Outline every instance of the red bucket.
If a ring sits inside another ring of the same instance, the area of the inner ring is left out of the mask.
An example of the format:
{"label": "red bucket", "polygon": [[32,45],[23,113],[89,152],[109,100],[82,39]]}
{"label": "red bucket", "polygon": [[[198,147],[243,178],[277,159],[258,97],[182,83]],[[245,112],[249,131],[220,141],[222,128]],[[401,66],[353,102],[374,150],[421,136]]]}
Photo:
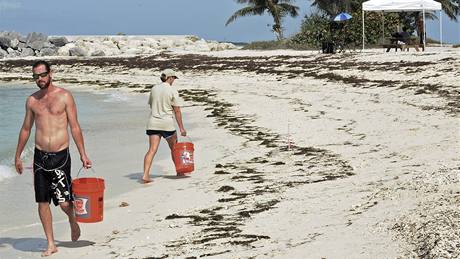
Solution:
{"label": "red bucket", "polygon": [[191,173],[194,169],[194,144],[190,142],[179,142],[174,145],[173,149],[173,153],[174,161],[176,169],[176,173],[179,174]]}
{"label": "red bucket", "polygon": [[104,183],[104,179],[98,178],[79,178],[72,181],[72,187],[74,195],[74,205],[77,222],[90,223],[99,222],[103,220],[103,199],[105,186]]}

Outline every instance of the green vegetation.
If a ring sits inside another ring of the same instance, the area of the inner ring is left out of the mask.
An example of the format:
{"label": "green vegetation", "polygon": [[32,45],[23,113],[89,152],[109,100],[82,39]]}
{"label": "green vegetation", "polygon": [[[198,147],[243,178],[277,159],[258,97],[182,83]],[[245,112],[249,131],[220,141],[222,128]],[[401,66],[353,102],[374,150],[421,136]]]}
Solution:
{"label": "green vegetation", "polygon": [[[298,15],[298,7],[290,4],[294,0],[234,0],[239,3],[249,5],[237,11],[229,18],[226,24],[227,25],[240,17],[250,15],[261,15],[267,12],[273,17],[274,21],[273,30],[277,36],[277,41],[259,41],[248,44],[244,49],[317,49],[321,47],[322,43],[328,42],[332,42],[338,45],[345,45],[353,48],[360,47],[362,43],[362,3],[368,0],[312,0],[311,5],[317,9],[317,12],[304,17],[300,30],[296,35],[288,39],[283,38],[281,21],[283,17],[290,15],[294,17]],[[383,14],[378,12],[365,12],[365,44],[368,46],[375,46],[383,43],[390,38],[392,33],[401,30],[403,26],[407,28],[409,33],[419,35],[423,34],[423,21],[421,12],[410,12],[388,13]],[[441,3],[447,16],[456,21],[457,17],[460,13],[460,0],[436,0]],[[342,22],[332,22],[333,18],[340,12],[346,12],[352,15],[352,19]],[[426,19],[437,19],[435,13],[427,12]],[[439,42],[427,38],[427,43],[437,43]],[[415,35],[413,41],[417,41],[418,37]],[[384,26],[382,22],[383,17],[385,21]]]}
{"label": "green vegetation", "polygon": [[299,44],[296,43],[291,40],[274,40],[272,41],[257,41],[247,44],[242,48],[244,49],[259,50],[266,50],[285,49],[305,50],[309,50],[313,49],[313,48],[307,45]]}
{"label": "green vegetation", "polygon": [[[362,45],[362,13],[360,9],[350,14],[354,17],[346,22],[331,22],[331,18],[326,14],[317,13],[306,16],[301,26],[300,32],[293,36],[290,40],[294,45],[306,46],[303,48],[320,48],[323,42],[333,42],[340,45],[345,45],[354,48],[360,48]],[[398,24],[398,19],[396,14],[385,14],[385,30],[382,34],[381,14],[377,13],[366,13],[365,18],[366,25],[365,30],[365,41],[366,45],[373,45],[382,44],[384,39],[388,39],[396,29]]]}
{"label": "green vegetation", "polygon": [[270,14],[273,17],[274,23],[272,27],[273,32],[277,35],[277,39],[280,40],[284,39],[283,34],[282,19],[288,15],[292,17],[297,17],[298,15],[299,7],[291,4],[292,0],[235,0],[239,3],[249,5],[235,12],[226,22],[226,26],[240,17],[251,15],[262,15],[266,12]]}
{"label": "green vegetation", "polygon": [[187,36],[186,39],[191,40],[193,42],[199,41],[200,39],[200,38],[194,35],[190,35],[192,36]]}
{"label": "green vegetation", "polygon": [[426,43],[429,44],[440,44],[440,41],[432,39],[433,38],[429,38],[427,36],[426,40]]}
{"label": "green vegetation", "polygon": [[460,44],[456,44],[458,45],[453,45],[454,48],[460,48]]}

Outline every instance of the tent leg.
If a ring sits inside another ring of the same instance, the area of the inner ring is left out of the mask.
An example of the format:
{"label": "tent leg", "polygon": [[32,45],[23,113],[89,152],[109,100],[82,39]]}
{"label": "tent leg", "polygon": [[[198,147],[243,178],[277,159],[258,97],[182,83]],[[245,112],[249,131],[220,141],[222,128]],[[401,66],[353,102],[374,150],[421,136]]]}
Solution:
{"label": "tent leg", "polygon": [[442,10],[440,10],[440,37],[441,47],[443,47],[443,33],[442,28],[443,30],[442,21]]}
{"label": "tent leg", "polygon": [[424,51],[426,48],[426,30],[425,15],[425,9],[423,9],[423,39]]}
{"label": "tent leg", "polygon": [[385,36],[384,37],[385,33],[385,28],[384,30],[385,26],[384,13],[382,10],[382,44],[385,44],[384,40]]}

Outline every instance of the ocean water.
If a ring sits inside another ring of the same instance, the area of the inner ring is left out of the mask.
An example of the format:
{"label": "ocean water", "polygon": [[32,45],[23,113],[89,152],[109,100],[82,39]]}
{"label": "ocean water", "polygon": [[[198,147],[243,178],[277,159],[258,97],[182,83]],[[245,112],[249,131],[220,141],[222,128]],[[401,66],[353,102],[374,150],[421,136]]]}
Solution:
{"label": "ocean water", "polygon": [[[18,138],[18,134],[22,124],[25,112],[25,101],[27,96],[36,91],[36,87],[26,85],[19,87],[16,85],[0,85],[0,181],[17,176],[14,167],[14,156]],[[34,147],[29,143],[22,154],[25,159],[30,159]]]}
{"label": "ocean water", "polygon": [[[14,167],[14,159],[18,138],[19,131],[22,125],[25,113],[25,102],[27,97],[39,89],[32,84],[23,85],[5,84],[0,84],[0,181],[10,178],[18,176]],[[73,94],[78,106],[78,111],[79,117],[93,117],[99,114],[107,114],[106,110],[112,110],[119,104],[129,102],[131,97],[127,93],[113,92],[74,91]],[[34,128],[28,142],[23,152],[22,157],[25,168],[31,170],[34,146]],[[91,125],[91,121],[83,121],[83,124]]]}
{"label": "ocean water", "polygon": [[[106,181],[105,198],[109,199],[126,192],[139,188],[138,180],[142,173],[142,166],[143,156],[148,146],[147,138],[145,134],[145,122],[148,115],[147,99],[146,95],[137,95],[116,90],[94,90],[75,87],[70,89],[76,101],[78,113],[78,118],[84,134],[86,150],[93,164],[98,177],[103,177]],[[0,191],[2,199],[0,203],[0,236],[12,237],[33,229],[34,235],[42,236],[41,228],[34,196],[32,164],[34,141],[34,132],[32,132],[22,158],[25,169],[21,176],[16,173],[14,167],[14,158],[19,132],[24,118],[26,98],[38,89],[34,84],[10,84],[0,83]],[[81,165],[75,145],[71,139],[70,147],[72,159],[72,177],[75,178]],[[65,215],[53,206],[53,218],[55,222],[65,222]],[[169,159],[169,153],[164,143],[163,146],[155,159]],[[123,157],[127,151],[134,159],[122,161]],[[125,150],[127,146],[132,149]],[[124,163],[121,168],[119,163]]]}

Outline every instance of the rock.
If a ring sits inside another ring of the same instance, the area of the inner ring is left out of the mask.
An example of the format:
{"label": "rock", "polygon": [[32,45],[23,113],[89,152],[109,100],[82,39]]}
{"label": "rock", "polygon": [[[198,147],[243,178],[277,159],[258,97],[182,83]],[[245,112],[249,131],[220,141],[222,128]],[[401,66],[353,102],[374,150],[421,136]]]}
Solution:
{"label": "rock", "polygon": [[47,41],[43,44],[43,48],[56,48],[56,46],[51,43],[52,42]]}
{"label": "rock", "polygon": [[30,48],[23,48],[20,54],[21,58],[22,57],[34,56],[35,54],[34,50]]}
{"label": "rock", "polygon": [[27,39],[25,38],[27,37],[21,36],[18,38],[19,42],[26,43]]}
{"label": "rock", "polygon": [[39,55],[42,56],[53,56],[57,55],[57,49],[55,48],[43,48],[42,50],[41,48]]}
{"label": "rock", "polygon": [[68,39],[65,37],[50,37],[49,40],[49,42],[58,47],[62,47],[66,45],[68,43],[69,43]]}
{"label": "rock", "polygon": [[79,47],[72,47],[74,48],[70,48],[69,51],[70,56],[86,56],[88,55],[86,51],[83,49]]}
{"label": "rock", "polygon": [[193,47],[196,51],[207,52],[209,52],[211,50],[210,47],[206,41],[202,39],[203,40],[200,40],[196,42],[195,43]]}
{"label": "rock", "polygon": [[200,38],[194,35],[190,35],[192,36],[186,36],[186,39],[191,40],[189,41],[195,42],[199,40],[200,40]]}
{"label": "rock", "polygon": [[209,41],[193,36],[103,36],[105,37],[97,36],[57,36],[49,37],[44,34],[35,32],[28,34],[25,40],[20,34],[13,32],[0,32],[0,48],[6,50],[9,48],[14,49],[7,51],[8,56],[15,55],[27,56],[31,55],[46,56],[54,55],[67,56],[95,56],[144,55],[152,55],[166,50],[193,51],[209,52],[236,48],[233,44],[225,43],[220,43],[216,41]]}
{"label": "rock", "polygon": [[17,39],[12,39],[11,42],[11,48],[16,49],[18,49],[18,47],[20,43],[21,42]]}
{"label": "rock", "polygon": [[171,48],[173,46],[173,42],[170,40],[160,40],[159,44],[159,48],[162,49],[166,49],[164,50]]}
{"label": "rock", "polygon": [[19,42],[18,46],[16,47],[20,50],[25,49],[26,48],[26,44],[23,42]]}
{"label": "rock", "polygon": [[96,46],[96,50],[101,50],[106,54],[104,55],[108,56],[120,55],[120,50],[118,46],[117,46],[115,42],[108,40],[104,40],[106,41],[102,41],[100,44]]}
{"label": "rock", "polygon": [[121,207],[126,207],[130,205],[126,202],[120,202],[122,203],[118,206]]}
{"label": "rock", "polygon": [[73,43],[69,43],[64,46],[58,49],[58,55],[61,56],[70,56],[70,51],[68,51],[72,48],[76,47],[77,46]]}
{"label": "rock", "polygon": [[19,33],[12,31],[14,32],[0,32],[0,37],[5,37],[11,40],[11,41],[16,40],[20,42],[22,41],[25,42],[25,38],[21,35]]}
{"label": "rock", "polygon": [[0,58],[3,58],[7,56],[8,54],[9,53],[4,50],[0,48]]}
{"label": "rock", "polygon": [[105,56],[105,55],[104,51],[100,50],[97,50],[93,52],[92,51],[91,56]]}
{"label": "rock", "polygon": [[137,55],[142,53],[142,50],[137,48],[130,48],[126,50],[125,53],[125,54],[132,55]]}
{"label": "rock", "polygon": [[34,32],[33,33],[29,33],[26,39],[26,46],[31,48],[35,50],[39,50],[43,48],[45,44],[48,40],[48,36],[42,33],[38,33]]}
{"label": "rock", "polygon": [[5,50],[11,47],[11,39],[8,39],[10,38],[4,36],[0,36],[0,48],[4,49]]}
{"label": "rock", "polygon": [[11,48],[9,48],[7,49],[8,57],[15,57],[20,56],[20,52]]}

